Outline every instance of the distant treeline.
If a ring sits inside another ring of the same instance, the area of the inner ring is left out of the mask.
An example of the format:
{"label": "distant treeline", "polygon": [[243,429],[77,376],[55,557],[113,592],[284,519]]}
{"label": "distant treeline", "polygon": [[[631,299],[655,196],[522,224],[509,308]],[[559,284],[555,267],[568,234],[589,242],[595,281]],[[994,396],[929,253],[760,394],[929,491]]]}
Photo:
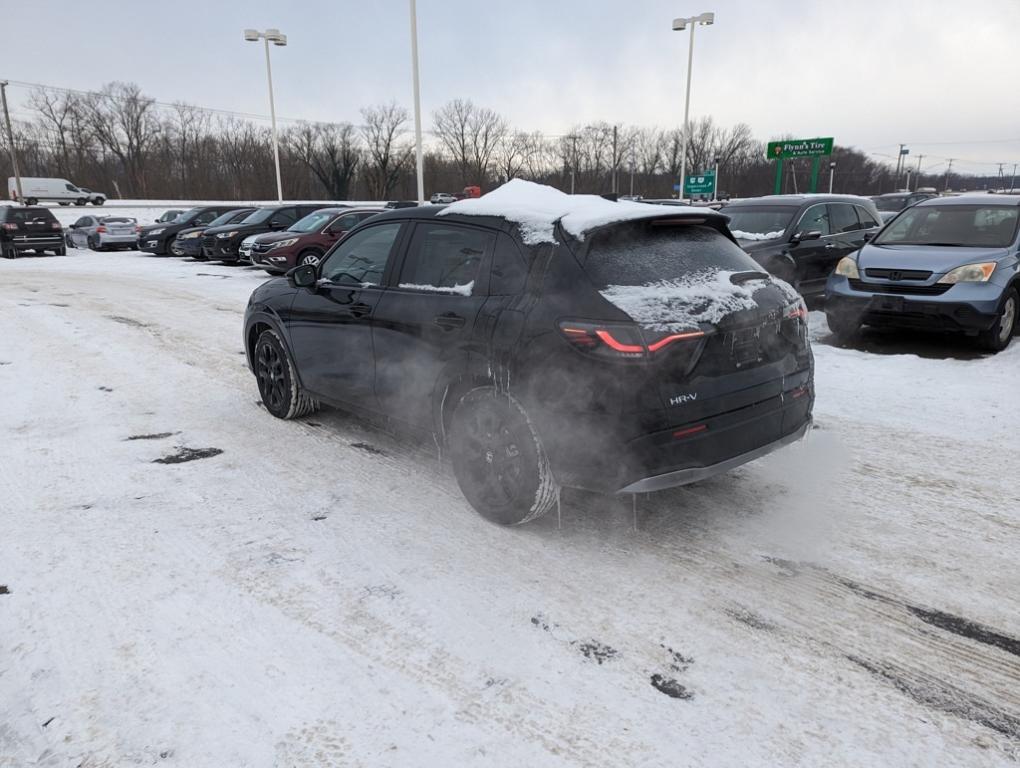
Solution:
{"label": "distant treeline", "polygon": [[[22,175],[61,177],[114,197],[168,199],[268,199],[276,197],[271,131],[265,124],[179,103],[162,106],[131,83],[113,82],[93,94],[39,88],[28,101],[33,118],[15,122],[15,138]],[[497,112],[457,98],[434,112],[426,143],[425,192],[454,192],[474,183],[487,190],[511,178],[530,179],[570,191],[572,178],[575,191],[670,197],[679,178],[683,135],[680,128],[638,127],[600,122],[576,126],[569,134],[554,137],[517,130]],[[361,124],[300,122],[282,129],[280,143],[284,196],[291,199],[411,199],[415,197],[413,134],[408,110],[394,103],[361,108]],[[690,173],[708,170],[719,158],[720,188],[735,196],[754,196],[773,192],[775,164],[765,159],[765,146],[744,122],[726,129],[705,116],[692,122],[686,162]],[[823,159],[818,190],[828,190],[830,159],[836,162],[834,192],[870,194],[892,191],[896,182],[894,168],[853,149],[836,146],[832,157]],[[811,160],[786,161],[784,192],[807,191]],[[13,175],[5,135],[0,140],[0,177]],[[941,175],[922,177],[921,185],[943,188],[946,179]],[[998,181],[966,177],[965,184],[973,188]]]}

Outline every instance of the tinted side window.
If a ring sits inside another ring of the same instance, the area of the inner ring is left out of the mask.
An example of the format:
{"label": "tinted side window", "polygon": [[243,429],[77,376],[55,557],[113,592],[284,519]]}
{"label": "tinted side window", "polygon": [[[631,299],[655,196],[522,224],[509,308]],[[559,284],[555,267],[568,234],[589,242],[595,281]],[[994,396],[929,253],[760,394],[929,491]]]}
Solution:
{"label": "tinted side window", "polygon": [[798,233],[805,233],[813,231],[819,231],[824,236],[831,234],[831,230],[827,208],[829,207],[824,204],[818,204],[808,208],[802,216],[795,230]]}
{"label": "tinted side window", "polygon": [[217,213],[215,210],[211,210],[200,213],[195,219],[193,223],[199,225],[207,224],[217,217]]}
{"label": "tinted side window", "polygon": [[466,294],[472,292],[485,252],[492,249],[496,234],[487,231],[454,225],[434,223],[417,225],[413,240],[400,274],[399,285],[406,288],[433,289],[448,289]]}
{"label": "tinted side window", "polygon": [[861,227],[854,205],[843,203],[832,203],[828,205],[829,209],[831,227],[832,233],[845,233],[859,230]]}
{"label": "tinted side window", "polygon": [[286,208],[275,213],[271,218],[269,222],[271,226],[281,225],[285,226],[297,222],[296,210],[292,208]]}
{"label": "tinted side window", "polygon": [[337,246],[323,263],[321,277],[334,283],[349,284],[380,284],[401,227],[401,222],[393,222],[370,227],[354,234],[344,240]]}
{"label": "tinted side window", "polygon": [[861,206],[857,206],[857,211],[861,224],[863,228],[872,228],[880,226],[880,224],[868,210]]}
{"label": "tinted side window", "polygon": [[516,244],[507,234],[499,233],[493,258],[490,279],[489,294],[494,295],[514,295],[524,291],[527,275],[527,264]]}
{"label": "tinted side window", "polygon": [[354,228],[361,219],[362,218],[355,214],[348,214],[337,219],[330,225],[330,229],[334,232],[338,232],[347,231]]}

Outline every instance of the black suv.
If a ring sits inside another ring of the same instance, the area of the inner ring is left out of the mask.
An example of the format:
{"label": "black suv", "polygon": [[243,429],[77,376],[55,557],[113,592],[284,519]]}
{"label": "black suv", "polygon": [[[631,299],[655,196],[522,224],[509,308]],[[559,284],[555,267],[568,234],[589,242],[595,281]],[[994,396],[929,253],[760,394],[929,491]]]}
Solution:
{"label": "black suv", "polygon": [[592,227],[576,236],[550,222],[555,242],[537,242],[532,231],[500,216],[465,215],[430,207],[383,212],[355,228],[316,265],[302,265],[254,290],[245,314],[245,350],[266,408],[280,419],[311,413],[320,401],[393,419],[432,434],[448,451],[458,483],[468,500],[484,517],[505,524],[523,523],[546,512],[557,500],[560,485],[603,492],[646,492],[691,482],[730,469],[804,435],[813,405],[813,362],[806,332],[806,311],[800,298],[765,274],[729,237],[724,217],[710,210],[642,210],[626,222]]}
{"label": "black suv", "polygon": [[937,193],[917,191],[912,193],[908,192],[897,192],[874,196],[870,199],[875,203],[883,224],[907,208],[925,200],[938,197]]}
{"label": "black suv", "polygon": [[0,206],[0,252],[5,258],[14,259],[23,252],[30,251],[41,254],[48,250],[61,257],[66,254],[63,229],[51,211],[44,207],[25,207],[10,205],[12,206]]}
{"label": "black suv", "polygon": [[204,206],[196,207],[184,212],[171,222],[157,224],[141,228],[138,237],[138,249],[156,255],[169,255],[172,251],[177,237],[183,230],[199,226],[207,225],[219,216],[238,207],[234,205]]}
{"label": "black suv", "polygon": [[172,254],[176,256],[189,257],[198,260],[205,260],[202,247],[204,233],[207,229],[241,222],[257,209],[252,207],[235,209],[222,214],[206,224],[194,226],[180,231],[177,235],[171,247]]}
{"label": "black suv", "polygon": [[309,204],[281,204],[257,209],[237,224],[225,225],[207,229],[202,238],[202,254],[206,259],[234,263],[244,260],[250,261],[250,254],[246,254],[243,260],[239,252],[242,241],[249,236],[286,229],[307,215],[317,210],[331,206],[326,203],[311,203]]}
{"label": "black suv", "polygon": [[807,195],[775,195],[730,202],[722,212],[728,217],[730,230],[740,246],[761,266],[792,285],[804,296],[819,296],[824,292],[826,281],[840,259],[860,248],[881,227],[879,213],[870,199],[856,196],[811,194]]}

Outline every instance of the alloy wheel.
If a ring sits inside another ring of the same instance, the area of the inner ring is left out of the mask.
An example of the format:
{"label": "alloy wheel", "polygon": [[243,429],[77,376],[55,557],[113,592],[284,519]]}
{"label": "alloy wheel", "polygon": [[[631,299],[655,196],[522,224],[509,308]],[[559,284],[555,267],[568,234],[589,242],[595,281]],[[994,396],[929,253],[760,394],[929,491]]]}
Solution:
{"label": "alloy wheel", "polygon": [[487,505],[500,506],[513,502],[521,493],[521,484],[524,470],[521,452],[517,443],[518,438],[503,414],[490,407],[479,407],[472,412],[464,446],[459,447],[465,460],[465,466],[478,484],[479,494]]}
{"label": "alloy wheel", "polygon": [[287,394],[287,386],[284,362],[278,352],[271,344],[263,342],[258,349],[256,359],[256,374],[261,395],[269,404],[272,408],[278,410],[282,408]]}
{"label": "alloy wheel", "polygon": [[1002,344],[1006,343],[1013,333],[1016,321],[1017,311],[1017,307],[1016,298],[1012,295],[1007,298],[1000,318],[999,331],[999,339]]}

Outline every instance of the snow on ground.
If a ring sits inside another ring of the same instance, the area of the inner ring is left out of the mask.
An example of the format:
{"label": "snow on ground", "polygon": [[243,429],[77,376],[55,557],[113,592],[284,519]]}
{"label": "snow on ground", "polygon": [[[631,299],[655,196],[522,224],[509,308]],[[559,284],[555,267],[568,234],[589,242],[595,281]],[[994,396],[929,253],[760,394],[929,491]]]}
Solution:
{"label": "snow on ground", "polygon": [[264,411],[241,353],[241,317],[249,292],[266,277],[261,272],[124,253],[0,261],[0,446],[0,766],[206,766],[999,766],[1020,760],[1020,680],[1016,381],[1020,375],[1020,343],[998,356],[976,356],[967,345],[869,334],[853,348],[832,348],[820,312],[810,314],[817,365],[817,425],[807,441],[711,481],[639,499],[635,515],[628,500],[566,493],[562,513],[513,530],[489,525],[471,510],[430,446],[396,437],[339,411],[324,411],[298,422],[278,422]]}

